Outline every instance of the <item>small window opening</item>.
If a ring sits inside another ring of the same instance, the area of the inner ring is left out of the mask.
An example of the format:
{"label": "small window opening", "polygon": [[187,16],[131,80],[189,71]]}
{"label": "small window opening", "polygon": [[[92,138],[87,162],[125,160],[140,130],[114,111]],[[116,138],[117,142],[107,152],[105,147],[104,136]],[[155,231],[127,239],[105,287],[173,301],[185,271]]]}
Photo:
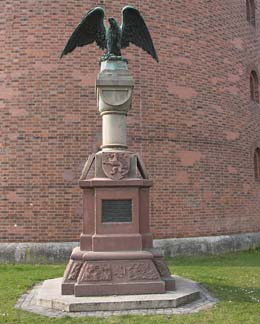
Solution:
{"label": "small window opening", "polygon": [[255,26],[255,1],[253,0],[246,0],[246,8],[247,16],[247,20],[251,25]]}
{"label": "small window opening", "polygon": [[259,102],[259,93],[258,78],[257,73],[254,71],[252,71],[250,75],[250,96],[252,101],[260,103]]}

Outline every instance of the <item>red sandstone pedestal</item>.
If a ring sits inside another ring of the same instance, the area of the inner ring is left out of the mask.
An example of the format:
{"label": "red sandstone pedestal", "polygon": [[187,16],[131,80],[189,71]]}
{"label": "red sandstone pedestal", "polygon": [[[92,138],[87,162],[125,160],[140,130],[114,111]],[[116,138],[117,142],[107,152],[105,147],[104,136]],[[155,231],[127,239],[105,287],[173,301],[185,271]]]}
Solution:
{"label": "red sandstone pedestal", "polygon": [[[166,265],[161,256],[153,250],[152,236],[149,230],[149,189],[153,182],[145,178],[146,172],[139,156],[125,151],[111,151],[106,153],[102,152],[91,156],[88,161],[79,184],[83,190],[83,232],[80,238],[80,247],[74,249],[64,275],[62,286],[62,294],[73,294],[77,296],[92,296],[105,295],[159,293],[174,289],[174,282]],[[112,160],[123,163],[129,159],[129,167],[132,163],[132,171],[128,168],[129,172],[123,180],[113,180],[107,177],[100,177],[105,170],[100,167],[105,164],[107,154],[109,154]],[[87,178],[93,167],[95,171],[95,176],[99,175],[99,177]],[[133,179],[131,172],[136,174]]]}

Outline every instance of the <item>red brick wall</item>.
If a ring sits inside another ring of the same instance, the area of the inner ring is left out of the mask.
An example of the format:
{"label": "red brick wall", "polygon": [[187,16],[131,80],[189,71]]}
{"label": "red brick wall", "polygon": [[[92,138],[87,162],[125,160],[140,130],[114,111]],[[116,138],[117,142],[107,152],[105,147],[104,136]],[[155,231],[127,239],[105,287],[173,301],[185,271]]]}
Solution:
{"label": "red brick wall", "polygon": [[[257,71],[260,57],[260,0],[256,12],[256,29],[246,21],[246,0],[214,1],[207,0],[153,1],[131,1],[132,5],[140,9],[150,29],[160,60],[160,65],[133,45],[124,54],[129,60],[129,68],[135,79],[134,104],[128,118],[129,148],[141,153],[154,184],[151,196],[151,224],[156,238],[197,236],[260,231],[260,183],[254,180],[253,151],[260,143],[260,105],[250,101],[249,77],[252,68]],[[102,1],[60,0],[52,1],[12,0],[1,3],[0,20],[0,159],[1,163],[0,228],[0,241],[67,241],[78,240],[81,229],[81,217],[82,213],[81,192],[77,184],[81,169],[88,155],[97,149],[101,141],[101,119],[97,112],[94,84],[99,68],[96,58],[102,54],[94,45],[77,50],[60,61],[59,55],[72,31],[86,9],[99,5],[105,6],[107,15],[120,19],[120,9],[129,1]]]}

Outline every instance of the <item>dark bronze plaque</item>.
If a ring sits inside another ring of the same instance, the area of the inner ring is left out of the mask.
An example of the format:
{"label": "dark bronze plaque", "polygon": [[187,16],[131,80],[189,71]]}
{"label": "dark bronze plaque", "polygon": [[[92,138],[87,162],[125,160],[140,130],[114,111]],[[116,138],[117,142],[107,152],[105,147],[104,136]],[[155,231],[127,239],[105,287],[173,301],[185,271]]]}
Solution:
{"label": "dark bronze plaque", "polygon": [[112,222],[132,222],[132,200],[130,199],[127,199],[123,200],[102,200],[102,221],[103,223]]}

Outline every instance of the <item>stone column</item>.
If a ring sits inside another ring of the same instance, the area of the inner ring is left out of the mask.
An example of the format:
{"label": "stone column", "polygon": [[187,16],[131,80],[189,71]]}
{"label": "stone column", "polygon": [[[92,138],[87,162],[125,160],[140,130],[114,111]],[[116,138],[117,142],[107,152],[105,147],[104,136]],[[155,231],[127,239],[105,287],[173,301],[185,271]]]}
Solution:
{"label": "stone column", "polygon": [[101,63],[101,71],[98,76],[96,83],[97,96],[98,100],[98,108],[102,118],[102,150],[121,149],[127,149],[127,144],[126,117],[128,112],[131,107],[133,87],[134,87],[134,81],[128,71],[127,63],[124,61],[106,61]]}

